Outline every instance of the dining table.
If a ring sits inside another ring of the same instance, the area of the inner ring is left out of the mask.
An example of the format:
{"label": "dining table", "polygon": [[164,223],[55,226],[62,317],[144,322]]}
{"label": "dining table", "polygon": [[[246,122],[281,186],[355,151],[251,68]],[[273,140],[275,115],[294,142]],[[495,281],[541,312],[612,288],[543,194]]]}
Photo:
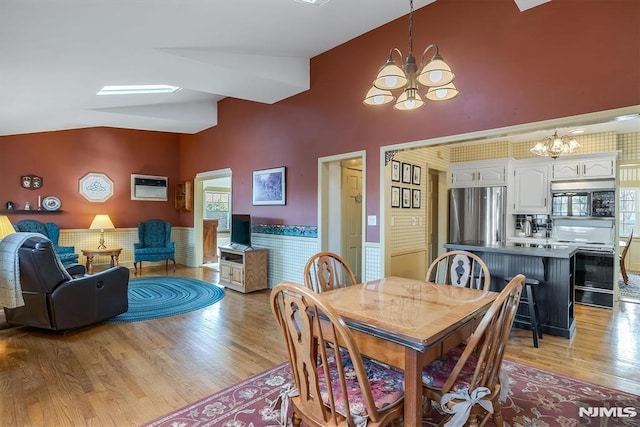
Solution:
{"label": "dining table", "polygon": [[381,279],[323,292],[320,297],[341,316],[351,331],[362,354],[383,363],[403,370],[405,382],[404,426],[422,426],[422,368],[461,343],[471,335],[496,297],[498,293],[398,277],[387,277]]}

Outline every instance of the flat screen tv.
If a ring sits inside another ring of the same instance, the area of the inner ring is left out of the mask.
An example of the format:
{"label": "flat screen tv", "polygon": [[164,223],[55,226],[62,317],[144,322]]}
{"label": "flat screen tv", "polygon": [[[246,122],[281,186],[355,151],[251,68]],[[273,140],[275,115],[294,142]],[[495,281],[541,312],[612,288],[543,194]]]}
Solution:
{"label": "flat screen tv", "polygon": [[232,214],[231,233],[230,241],[231,240],[231,245],[236,244],[251,247],[251,219],[250,215],[246,214]]}

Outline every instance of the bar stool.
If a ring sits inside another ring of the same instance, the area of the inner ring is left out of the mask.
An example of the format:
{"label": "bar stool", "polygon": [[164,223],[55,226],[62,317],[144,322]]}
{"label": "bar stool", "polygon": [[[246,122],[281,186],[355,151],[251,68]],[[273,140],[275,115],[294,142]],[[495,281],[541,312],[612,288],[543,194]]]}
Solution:
{"label": "bar stool", "polygon": [[[542,326],[540,322],[540,317],[538,309],[537,300],[535,296],[535,288],[541,284],[539,280],[527,277],[525,281],[525,292],[522,293],[520,300],[520,304],[527,304],[529,315],[517,313],[515,320],[519,321],[519,322],[530,326],[532,332],[534,347],[539,348],[538,338],[542,339],[543,337]],[[505,277],[505,282],[507,283],[512,280],[512,277]]]}

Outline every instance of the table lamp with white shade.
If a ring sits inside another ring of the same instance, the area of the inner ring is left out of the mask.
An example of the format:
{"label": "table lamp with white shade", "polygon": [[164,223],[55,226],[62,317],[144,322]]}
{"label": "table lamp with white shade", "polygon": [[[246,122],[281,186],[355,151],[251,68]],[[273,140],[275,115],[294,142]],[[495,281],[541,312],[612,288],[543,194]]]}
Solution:
{"label": "table lamp with white shade", "polygon": [[98,249],[106,249],[104,242],[104,229],[115,229],[114,225],[110,218],[107,214],[97,214],[94,218],[89,228],[90,229],[100,229],[100,237]]}
{"label": "table lamp with white shade", "polygon": [[1,215],[0,218],[0,240],[4,238],[4,237],[8,235],[16,232],[8,217],[5,215]]}

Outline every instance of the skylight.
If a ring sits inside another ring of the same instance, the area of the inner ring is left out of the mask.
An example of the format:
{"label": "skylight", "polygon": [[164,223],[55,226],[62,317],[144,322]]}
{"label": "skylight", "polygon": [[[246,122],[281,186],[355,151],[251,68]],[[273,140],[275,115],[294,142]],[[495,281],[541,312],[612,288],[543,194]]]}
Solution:
{"label": "skylight", "polygon": [[328,2],[330,0],[295,0],[297,1],[311,4],[319,6],[324,4]]}
{"label": "skylight", "polygon": [[183,88],[169,85],[159,84],[161,85],[108,85],[103,87],[96,95],[119,95],[140,94],[163,93],[172,93],[180,90]]}

